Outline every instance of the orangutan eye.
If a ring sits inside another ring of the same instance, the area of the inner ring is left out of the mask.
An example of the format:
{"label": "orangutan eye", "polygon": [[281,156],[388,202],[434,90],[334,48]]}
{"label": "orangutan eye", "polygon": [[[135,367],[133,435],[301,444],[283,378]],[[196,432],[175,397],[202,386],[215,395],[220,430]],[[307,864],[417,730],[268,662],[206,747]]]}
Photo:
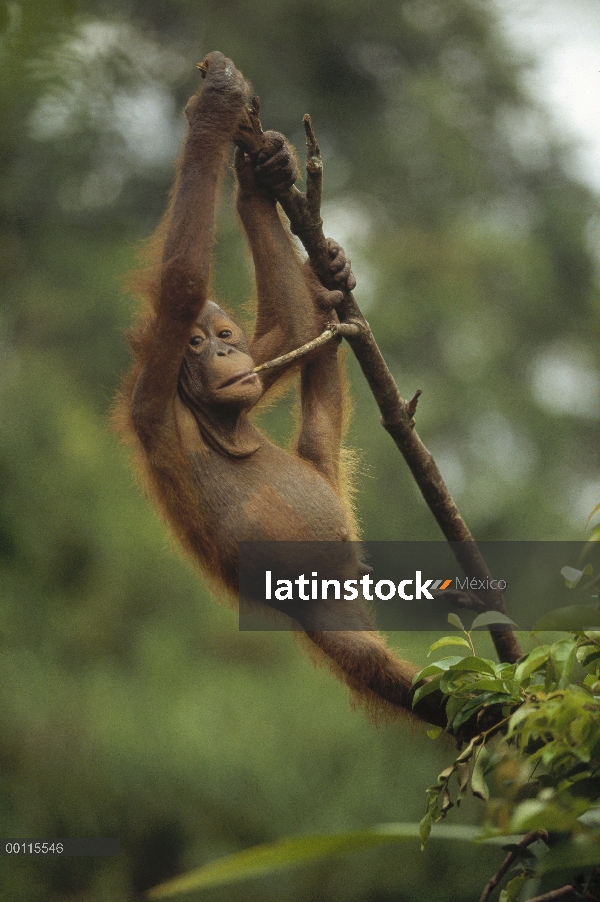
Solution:
{"label": "orangutan eye", "polygon": [[196,335],[191,338],[189,344],[194,347],[198,347],[203,341],[204,340],[202,336]]}
{"label": "orangutan eye", "polygon": [[226,329],[221,331],[218,335],[219,338],[226,339],[231,337],[232,335],[232,331]]}

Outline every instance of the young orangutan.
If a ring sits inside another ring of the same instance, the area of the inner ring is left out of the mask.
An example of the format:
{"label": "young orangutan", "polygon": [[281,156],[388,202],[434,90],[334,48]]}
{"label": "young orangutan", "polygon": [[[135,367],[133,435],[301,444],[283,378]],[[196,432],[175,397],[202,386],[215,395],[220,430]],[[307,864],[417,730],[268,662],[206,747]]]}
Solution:
{"label": "young orangutan", "polygon": [[[214,51],[205,59],[206,82],[185,108],[189,123],[171,204],[157,239],[162,246],[161,258],[146,292],[151,304],[131,340],[136,360],[121,399],[120,419],[126,431],[135,438],[150,490],[179,539],[205,573],[234,594],[238,592],[238,546],[242,541],[348,541],[356,536],[343,495],[339,465],[343,412],[341,374],[334,340],[301,361],[301,428],[295,451],[284,451],[269,441],[252,423],[247,413],[282,374],[282,370],[267,370],[259,377],[252,369],[318,336],[343,294],[325,289],[298,256],[280,220],[272,189],[291,185],[298,178],[293,153],[279,134],[269,131],[256,164],[237,149],[234,160],[238,183],[237,208],[253,256],[258,300],[255,333],[249,345],[237,324],[208,295],[216,197],[228,150],[249,95],[249,87],[231,61]],[[317,629],[328,606],[308,609],[299,619],[309,639],[329,657],[334,669],[360,698],[396,710],[411,711],[413,665],[397,660],[381,638],[369,630],[369,620],[356,603],[336,602],[334,620],[348,631]],[[330,268],[341,288],[356,285],[343,249],[329,241]],[[423,719],[446,725],[438,700],[428,695],[418,709]],[[365,571],[355,556],[353,576]]]}

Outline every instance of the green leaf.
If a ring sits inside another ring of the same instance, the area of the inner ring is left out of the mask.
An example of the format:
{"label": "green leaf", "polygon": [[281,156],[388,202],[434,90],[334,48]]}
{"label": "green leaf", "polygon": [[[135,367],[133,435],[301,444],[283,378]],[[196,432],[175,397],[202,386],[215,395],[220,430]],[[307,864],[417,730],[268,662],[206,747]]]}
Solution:
{"label": "green leaf", "polygon": [[467,640],[461,637],[455,636],[457,637],[445,637],[433,643],[430,647],[428,652],[428,656],[437,649],[445,646],[454,645],[459,645],[471,649],[471,647]]}
{"label": "green leaf", "polygon": [[163,899],[187,892],[222,885],[246,878],[259,876],[292,866],[342,853],[380,845],[401,838],[407,839],[419,836],[415,825],[407,825],[408,829],[402,833],[380,832],[377,828],[344,834],[312,835],[277,841],[271,844],[263,844],[217,860],[154,888],[148,892],[148,899]]}
{"label": "green leaf", "polygon": [[508,727],[507,736],[510,738],[526,719],[536,710],[532,704],[522,704],[511,716]]}
{"label": "green leaf", "polygon": [[[494,705],[502,705],[504,706],[502,711],[503,717],[507,717],[512,711],[515,705],[518,704],[518,700],[513,698],[508,700],[505,693],[496,693],[488,694],[486,693],[487,697],[483,703],[487,707]],[[504,707],[508,708],[505,713]]]}
{"label": "green leaf", "polygon": [[503,679],[514,679],[516,664],[502,663],[497,665],[496,666],[496,672],[499,677]]}
{"label": "green leaf", "polygon": [[466,761],[470,760],[472,756],[475,749],[475,742],[478,737],[474,737],[460,754],[456,760],[456,764]]}
{"label": "green leaf", "polygon": [[495,671],[494,664],[487,660],[478,657],[468,656],[459,660],[449,668],[455,671],[468,671],[488,674],[495,677]]}
{"label": "green leaf", "polygon": [[437,663],[429,665],[428,666],[415,674],[412,680],[412,684],[413,686],[425,679],[443,673],[443,668],[439,667]]}
{"label": "green leaf", "polygon": [[518,805],[513,814],[511,822],[511,831],[515,833],[527,833],[533,830],[541,829],[560,832],[569,832],[577,828],[577,816],[579,812],[574,803],[569,810],[565,810],[551,803],[535,799],[525,801]]}
{"label": "green leaf", "polygon": [[436,675],[447,671],[452,667],[459,663],[463,658],[459,656],[450,656],[429,665],[413,677],[413,685],[428,677]]}
{"label": "green leaf", "polygon": [[413,685],[428,677],[436,675],[446,671],[457,663],[463,659],[459,656],[452,656],[440,660],[427,666],[413,677]]}
{"label": "green leaf", "polygon": [[457,773],[459,784],[459,797],[456,804],[459,804],[460,800],[465,797],[468,788],[470,769],[470,762],[464,762],[457,766]]}
{"label": "green leaf", "polygon": [[448,722],[448,729],[451,728],[454,719],[465,703],[463,699],[456,696],[452,696],[448,699],[445,710]]}
{"label": "green leaf", "polygon": [[571,653],[573,646],[576,645],[576,638],[571,636],[561,638],[553,644],[550,651],[553,661],[562,667],[569,657]]}
{"label": "green leaf", "polygon": [[441,812],[444,816],[450,808],[454,807],[448,788],[447,787],[443,790],[442,797],[442,801]]}
{"label": "green leaf", "polygon": [[499,902],[514,902],[530,876],[525,871],[524,873],[511,879],[506,886],[501,892],[499,898]]}
{"label": "green leaf", "polygon": [[[164,899],[195,890],[201,890],[271,873],[282,869],[365,848],[370,848],[393,842],[400,842],[420,838],[419,825],[414,823],[391,823],[364,830],[340,834],[309,835],[260,845],[219,859],[153,888],[147,892],[147,899]],[[481,833],[478,828],[457,825],[451,826],[440,825],[433,828],[432,839],[472,842]]]}
{"label": "green leaf", "polygon": [[571,682],[574,663],[575,663],[577,648],[576,644],[574,642],[561,668],[561,675],[558,684],[558,689],[565,689]]}
{"label": "green leaf", "polygon": [[474,620],[471,626],[471,630],[481,627],[496,624],[502,624],[516,626],[515,622],[505,614],[494,611],[487,611],[477,616]]}
{"label": "green leaf", "polygon": [[579,605],[574,605],[554,610],[536,622],[533,630],[583,631],[600,627],[600,612],[595,606]]}
{"label": "green leaf", "polygon": [[600,683],[597,676],[594,674],[589,674],[584,678],[583,685],[592,692],[597,692],[600,687]]}
{"label": "green leaf", "polygon": [[471,684],[473,691],[480,693],[485,692],[502,693],[510,697],[512,693],[511,689],[516,688],[513,684],[499,679],[483,678],[484,679],[477,680]]}
{"label": "green leaf", "polygon": [[456,762],[447,766],[438,776],[437,782],[439,786],[443,785],[452,775],[456,769]]}
{"label": "green leaf", "polygon": [[458,710],[452,722],[452,728],[454,732],[473,715],[478,710],[482,707],[488,695],[480,696],[470,700]]}
{"label": "green leaf", "polygon": [[[434,810],[430,807],[419,824],[419,834],[421,842],[421,849],[423,849],[430,835],[434,819]],[[437,812],[437,804],[435,809]]]}
{"label": "green leaf", "polygon": [[522,682],[547,661],[550,651],[549,646],[545,645],[533,649],[526,658],[519,663],[516,668],[514,677],[517,682]]}
{"label": "green leaf", "polygon": [[487,802],[490,796],[490,792],[484,777],[485,769],[486,765],[490,759],[489,753],[485,746],[482,746],[476,759],[473,768],[473,773],[471,777],[471,793],[483,802]]}
{"label": "green leaf", "polygon": [[464,632],[467,632],[462,622],[458,616],[451,612],[448,616],[448,622],[453,625],[460,629]]}
{"label": "green leaf", "polygon": [[592,647],[589,645],[578,647],[577,654],[577,659],[583,666],[587,668],[592,664],[600,659],[600,650],[596,647]]}
{"label": "green leaf", "polygon": [[[600,830],[600,809],[596,804],[579,816],[579,822],[588,828],[592,828],[597,831]],[[588,772],[582,775],[584,780],[591,776],[591,772]],[[597,794],[596,791],[593,795],[594,801]]]}
{"label": "green leaf", "polygon": [[559,677],[556,666],[550,654],[547,663],[544,684],[544,688],[546,692],[549,692],[556,688],[556,684]]}

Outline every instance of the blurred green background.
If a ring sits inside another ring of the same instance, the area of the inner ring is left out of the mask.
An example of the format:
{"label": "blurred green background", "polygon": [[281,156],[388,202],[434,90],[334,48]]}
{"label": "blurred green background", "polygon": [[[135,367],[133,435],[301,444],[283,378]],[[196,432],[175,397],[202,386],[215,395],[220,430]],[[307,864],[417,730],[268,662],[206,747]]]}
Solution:
{"label": "blurred green background", "polygon": [[[180,111],[199,81],[194,66],[211,49],[231,55],[261,96],[263,125],[284,131],[302,150],[301,115],[312,113],[325,160],[325,231],[344,243],[354,262],[358,298],[405,397],[423,388],[417,423],[477,539],[581,538],[600,489],[598,470],[598,247],[600,208],[596,197],[564,173],[569,150],[520,86],[524,63],[503,42],[490,6],[471,0],[350,0],[262,0],[94,2],[90,0],[1,2],[0,248],[0,832],[1,836],[120,836],[120,858],[46,861],[0,859],[4,898],[26,902],[132,900],[161,879],[251,844],[310,831],[332,831],[421,817],[425,792],[451,751],[406,722],[374,728],[348,705],[347,692],[323,670],[314,670],[290,634],[240,634],[235,612],[219,607],[177,552],[136,486],[125,453],[107,427],[111,400],[129,360],[124,335],[134,309],[122,286],[141,240],[152,232],[165,205],[183,125]],[[499,862],[498,852],[460,853],[433,843],[423,855],[415,844],[355,856],[204,894],[208,900],[462,900],[477,897]],[[379,420],[373,399],[350,361],[355,411],[347,442],[360,451],[357,505],[364,536],[370,540],[438,538],[437,529]],[[236,310],[251,291],[251,277],[231,203],[230,177],[220,213],[215,294]],[[262,420],[283,441],[294,430],[288,398]],[[404,634],[390,637],[407,657],[422,661],[430,638]],[[480,816],[474,804],[462,816],[472,823]]]}

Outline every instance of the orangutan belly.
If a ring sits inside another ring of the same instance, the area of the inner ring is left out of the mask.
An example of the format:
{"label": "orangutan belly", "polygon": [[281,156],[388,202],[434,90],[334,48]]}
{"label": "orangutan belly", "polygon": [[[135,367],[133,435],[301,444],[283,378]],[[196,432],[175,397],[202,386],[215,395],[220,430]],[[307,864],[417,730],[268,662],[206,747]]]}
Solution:
{"label": "orangutan belly", "polygon": [[[330,485],[311,465],[269,443],[247,458],[232,460],[212,451],[208,455],[194,456],[193,464],[198,486],[199,502],[222,540],[238,542],[245,541],[347,541],[350,536],[350,528],[343,507]],[[210,492],[204,492],[202,488],[210,484]]]}

